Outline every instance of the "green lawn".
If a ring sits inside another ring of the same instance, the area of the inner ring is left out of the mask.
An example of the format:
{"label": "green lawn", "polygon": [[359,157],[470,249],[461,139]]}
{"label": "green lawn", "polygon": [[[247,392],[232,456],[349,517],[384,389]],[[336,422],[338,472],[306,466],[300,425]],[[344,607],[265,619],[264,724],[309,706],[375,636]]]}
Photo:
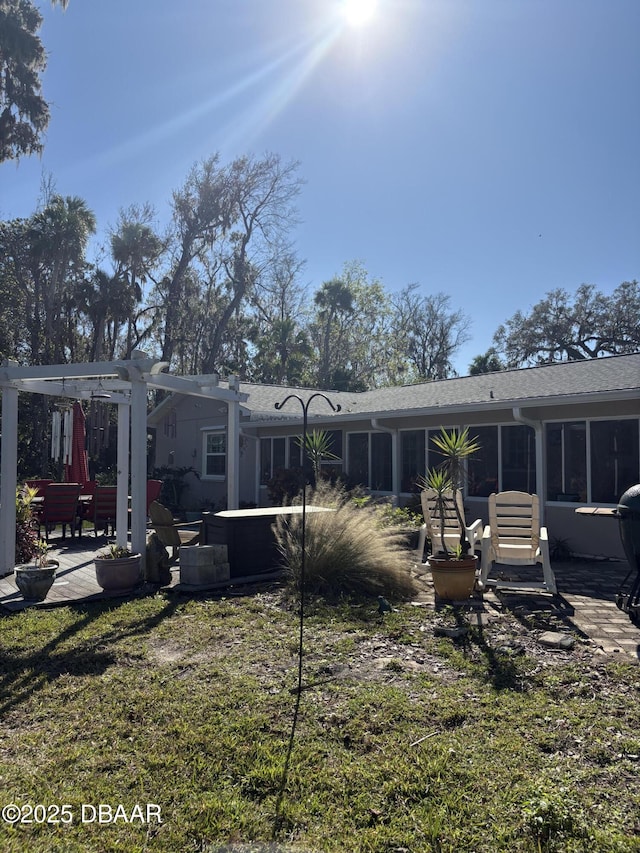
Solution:
{"label": "green lawn", "polygon": [[434,612],[405,604],[380,619],[374,602],[310,606],[306,625],[304,679],[291,755],[286,765],[296,705],[298,617],[278,588],[245,597],[187,599],[162,595],[120,603],[30,611],[0,618],[1,695],[0,776],[3,803],[21,806],[19,823],[0,823],[0,851],[130,851],[298,850],[364,853],[435,851],[489,853],[529,851],[640,851],[640,669],[635,662],[598,657],[579,640],[573,652],[534,654],[529,640],[521,650],[513,638],[523,629],[511,614],[484,630],[473,629],[465,643],[434,635]]}

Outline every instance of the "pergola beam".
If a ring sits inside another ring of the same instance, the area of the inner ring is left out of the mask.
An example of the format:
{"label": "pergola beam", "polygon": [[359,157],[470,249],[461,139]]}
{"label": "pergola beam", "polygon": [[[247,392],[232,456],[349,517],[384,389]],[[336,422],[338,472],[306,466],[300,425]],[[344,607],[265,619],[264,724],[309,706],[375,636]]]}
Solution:
{"label": "pergola beam", "polygon": [[244,401],[248,400],[248,395],[240,392],[212,385],[211,381],[200,381],[195,379],[164,374],[153,376],[149,374],[144,377],[150,388],[193,396],[205,397],[223,401]]}

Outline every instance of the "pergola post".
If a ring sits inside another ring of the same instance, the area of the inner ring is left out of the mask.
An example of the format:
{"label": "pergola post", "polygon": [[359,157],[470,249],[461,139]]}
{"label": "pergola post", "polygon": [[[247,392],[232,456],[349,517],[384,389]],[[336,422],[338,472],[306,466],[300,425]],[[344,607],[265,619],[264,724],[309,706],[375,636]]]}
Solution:
{"label": "pergola post", "polygon": [[227,451],[227,509],[232,510],[238,509],[239,503],[239,453],[240,449],[239,414],[239,403],[235,401],[229,401],[228,408]]}
{"label": "pergola post", "polygon": [[146,551],[146,493],[147,471],[147,383],[133,371],[130,371],[131,389],[131,545],[133,552],[141,553],[141,564],[144,575]]}
{"label": "pergola post", "polygon": [[2,389],[2,439],[0,501],[0,577],[12,573],[15,565],[16,516],[17,441],[18,409],[18,389],[9,385],[4,385]]}
{"label": "pergola post", "polygon": [[117,496],[116,519],[116,541],[117,545],[125,547],[127,542],[129,515],[128,497],[129,493],[129,457],[130,435],[130,407],[128,403],[119,403],[117,412],[118,416],[117,449]]}

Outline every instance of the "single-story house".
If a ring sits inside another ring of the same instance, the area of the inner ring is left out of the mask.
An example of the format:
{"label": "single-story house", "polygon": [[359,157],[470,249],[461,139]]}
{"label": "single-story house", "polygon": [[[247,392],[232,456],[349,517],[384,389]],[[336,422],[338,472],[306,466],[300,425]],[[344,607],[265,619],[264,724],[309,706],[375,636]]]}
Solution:
{"label": "single-story house", "polygon": [[[487,496],[494,491],[514,489],[539,493],[550,540],[563,540],[576,553],[623,557],[616,520],[575,515],[577,506],[614,506],[625,489],[640,481],[640,353],[547,365],[360,392],[325,392],[337,412],[321,396],[310,402],[307,427],[329,431],[334,457],[323,464],[370,489],[371,493],[405,505],[416,491],[416,479],[438,460],[429,438],[443,427],[469,427],[482,449],[469,463],[464,503],[470,520],[487,517]],[[237,494],[241,502],[270,505],[267,483],[277,469],[301,466],[300,439],[303,421],[302,402],[318,392],[308,389],[241,383],[235,387],[246,399],[240,405],[238,435],[229,435],[226,402],[186,396],[176,390],[149,415],[148,426],[155,434],[155,464],[195,468],[200,478],[189,477],[185,500],[195,506],[205,501],[218,509],[224,508],[228,474],[227,455],[232,441],[239,452]],[[298,395],[280,409],[275,408],[290,395]]]}

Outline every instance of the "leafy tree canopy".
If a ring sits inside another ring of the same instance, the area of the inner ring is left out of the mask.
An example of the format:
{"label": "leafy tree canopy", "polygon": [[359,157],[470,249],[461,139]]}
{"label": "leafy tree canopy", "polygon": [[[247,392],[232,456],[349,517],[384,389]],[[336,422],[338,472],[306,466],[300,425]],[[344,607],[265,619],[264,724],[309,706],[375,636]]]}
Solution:
{"label": "leafy tree canopy", "polygon": [[582,284],[573,295],[562,288],[550,291],[526,313],[519,311],[497,329],[494,338],[495,349],[503,356],[508,367],[517,367],[555,361],[583,359],[634,352],[640,350],[640,286],[636,280],[620,284],[608,297],[591,284]]}
{"label": "leafy tree canopy", "polygon": [[[0,0],[0,162],[42,152],[42,135],[47,128],[50,116],[48,104],[41,94],[41,76],[47,64],[46,53],[38,34],[42,21],[42,15],[30,0]],[[69,0],[52,0],[52,5],[60,5],[65,9]]]}

